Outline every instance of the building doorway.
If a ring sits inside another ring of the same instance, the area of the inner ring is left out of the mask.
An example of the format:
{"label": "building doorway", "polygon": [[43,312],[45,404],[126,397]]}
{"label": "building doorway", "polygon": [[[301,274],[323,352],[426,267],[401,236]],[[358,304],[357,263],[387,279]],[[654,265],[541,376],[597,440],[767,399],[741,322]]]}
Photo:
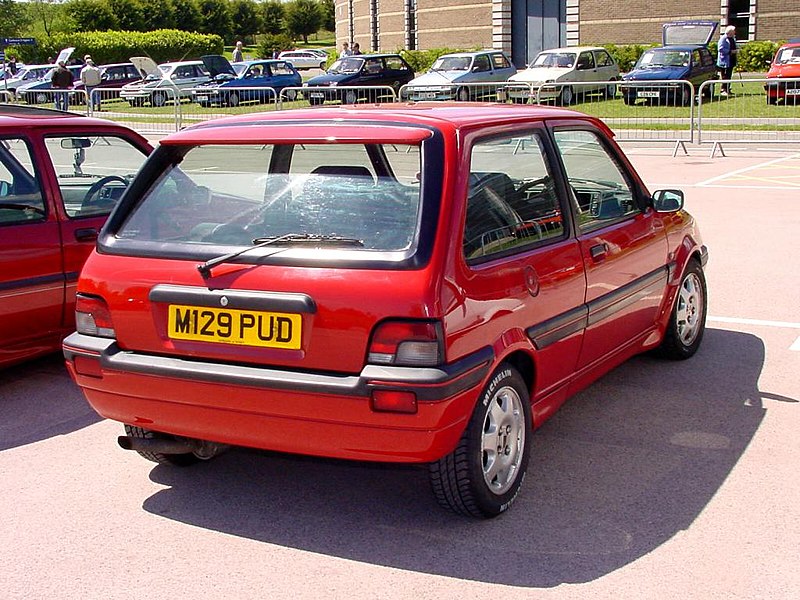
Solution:
{"label": "building doorway", "polygon": [[512,58],[517,68],[523,68],[543,49],[561,47],[566,45],[566,0],[512,0]]}

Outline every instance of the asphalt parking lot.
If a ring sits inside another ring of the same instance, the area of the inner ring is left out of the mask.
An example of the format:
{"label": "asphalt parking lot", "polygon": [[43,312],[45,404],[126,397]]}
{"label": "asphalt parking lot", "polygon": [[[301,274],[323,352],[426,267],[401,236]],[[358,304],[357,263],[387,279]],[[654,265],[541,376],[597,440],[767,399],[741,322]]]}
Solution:
{"label": "asphalt parking lot", "polygon": [[800,279],[795,270],[800,262],[800,148],[725,145],[726,157],[709,158],[710,147],[690,147],[688,156],[671,157],[672,147],[629,144],[624,147],[651,190],[676,186],[685,190],[687,209],[697,218],[711,257],[707,269],[710,306],[705,343],[692,361],[668,363],[645,356],[629,361],[574,398],[536,434],[525,489],[510,512],[488,523],[469,520],[439,510],[428,491],[426,473],[418,468],[357,464],[236,450],[191,470],[159,467],[115,446],[122,426],[96,417],[68,378],[58,356],[0,373],[0,549],[0,594],[4,599],[55,598],[410,598],[759,598],[794,600],[800,596],[800,470]]}

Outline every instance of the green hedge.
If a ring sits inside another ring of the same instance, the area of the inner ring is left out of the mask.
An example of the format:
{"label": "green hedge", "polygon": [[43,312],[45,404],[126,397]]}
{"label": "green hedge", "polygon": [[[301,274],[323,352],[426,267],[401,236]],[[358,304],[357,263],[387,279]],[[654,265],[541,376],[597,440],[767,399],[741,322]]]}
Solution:
{"label": "green hedge", "polygon": [[205,54],[222,54],[224,46],[222,36],[202,34],[173,30],[156,30],[149,32],[136,32],[120,31],[98,32],[60,33],[44,39],[37,39],[37,46],[19,46],[21,58],[28,63],[44,63],[50,57],[55,58],[62,49],[68,47],[76,47],[72,56],[81,60],[87,53],[92,56],[96,64],[127,62],[131,56],[148,56],[158,63],[173,60],[196,59]]}

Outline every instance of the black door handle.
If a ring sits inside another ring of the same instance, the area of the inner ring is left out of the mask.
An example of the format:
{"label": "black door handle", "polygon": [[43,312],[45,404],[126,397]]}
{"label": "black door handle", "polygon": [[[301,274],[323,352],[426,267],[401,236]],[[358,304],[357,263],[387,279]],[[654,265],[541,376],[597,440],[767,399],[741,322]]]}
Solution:
{"label": "black door handle", "polygon": [[603,257],[607,254],[608,249],[607,244],[603,243],[590,247],[590,254],[593,260],[598,260]]}
{"label": "black door handle", "polygon": [[76,240],[81,242],[88,241],[95,241],[98,237],[98,230],[95,228],[81,228],[75,230],[74,235]]}

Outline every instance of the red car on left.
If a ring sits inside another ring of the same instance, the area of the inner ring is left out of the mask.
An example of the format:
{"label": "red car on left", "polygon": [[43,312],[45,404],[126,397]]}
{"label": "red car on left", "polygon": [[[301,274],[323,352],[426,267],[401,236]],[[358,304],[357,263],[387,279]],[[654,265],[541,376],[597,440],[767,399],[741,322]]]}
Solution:
{"label": "red car on left", "polygon": [[60,349],[62,337],[74,330],[75,286],[83,263],[93,248],[100,228],[125,189],[152,149],[146,139],[126,127],[107,121],[39,108],[3,105],[0,109],[0,369],[23,360]]}

